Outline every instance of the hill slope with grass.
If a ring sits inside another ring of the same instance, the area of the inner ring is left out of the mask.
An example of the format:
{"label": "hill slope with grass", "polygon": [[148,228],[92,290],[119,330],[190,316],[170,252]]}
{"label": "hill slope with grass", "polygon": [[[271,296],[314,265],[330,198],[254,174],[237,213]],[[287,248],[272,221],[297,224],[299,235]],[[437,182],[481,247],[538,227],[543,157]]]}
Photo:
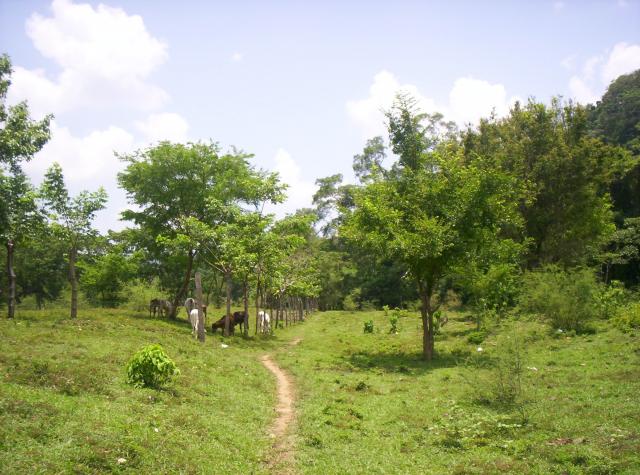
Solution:
{"label": "hill slope with grass", "polygon": [[[222,337],[208,335],[204,347],[191,338],[188,323],[154,319],[123,311],[95,310],[74,321],[66,318],[66,312],[22,312],[15,322],[0,321],[0,465],[5,473],[103,473],[112,471],[138,473],[268,473],[272,442],[267,434],[276,416],[276,382],[259,360],[266,352],[293,377],[296,420],[291,451],[297,473],[416,473],[583,473],[587,474],[638,473],[640,466],[640,339],[638,333],[624,333],[596,325],[596,334],[578,336],[550,331],[546,325],[533,321],[506,320],[482,334],[475,332],[475,323],[463,313],[447,312],[449,321],[436,338],[437,357],[430,364],[421,361],[421,330],[418,316],[404,311],[398,320],[398,334],[390,333],[390,318],[382,312],[330,312],[313,314],[302,324],[277,332],[274,337],[244,339],[238,336],[224,339],[229,348],[221,348]],[[163,389],[137,389],[125,383],[127,362],[136,351],[148,344],[160,343],[182,373]],[[373,333],[363,333],[364,322],[373,321]]]}
{"label": "hill slope with grass", "polygon": [[[204,346],[192,339],[188,322],[153,319],[120,311],[93,310],[76,320],[66,319],[66,312],[22,312],[15,321],[0,321],[0,471],[7,473],[102,473],[112,471],[139,473],[264,473],[263,458],[270,445],[266,431],[274,416],[275,382],[258,360],[258,355],[278,343],[277,338],[251,341],[236,337],[227,340],[228,348],[221,348],[221,336],[209,337]],[[163,389],[138,389],[125,383],[127,362],[142,346],[158,342],[175,362],[181,373]]]}

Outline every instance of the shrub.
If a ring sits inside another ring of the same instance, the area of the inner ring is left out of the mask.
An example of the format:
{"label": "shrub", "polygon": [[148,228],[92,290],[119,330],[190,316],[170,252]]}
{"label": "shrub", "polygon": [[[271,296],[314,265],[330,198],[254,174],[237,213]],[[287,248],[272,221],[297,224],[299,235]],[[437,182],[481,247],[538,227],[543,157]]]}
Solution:
{"label": "shrub", "polygon": [[398,333],[398,322],[399,318],[397,314],[395,312],[389,317],[390,325],[390,329],[389,333],[396,334]]}
{"label": "shrub", "polygon": [[526,407],[529,402],[526,396],[525,376],[527,355],[525,350],[523,338],[517,329],[498,338],[495,351],[490,362],[484,356],[478,355],[474,358],[469,360],[470,366],[468,381],[471,385],[473,398],[480,402],[488,404],[496,404],[517,411],[523,422],[527,420]]}
{"label": "shrub", "polygon": [[388,305],[384,305],[382,308],[384,312],[384,315],[387,316],[388,316],[388,314],[390,307]]}
{"label": "shrub", "polygon": [[155,298],[163,298],[163,293],[159,286],[159,282],[157,278],[150,282],[141,279],[135,281],[128,285],[124,292],[126,302],[124,307],[137,312],[148,312],[150,301]]}
{"label": "shrub", "polygon": [[485,331],[473,331],[467,336],[467,340],[469,343],[476,344],[476,345],[482,343],[485,339],[487,335]]}
{"label": "shrub", "polygon": [[541,315],[547,319],[554,328],[580,332],[587,321],[598,315],[597,298],[601,290],[592,271],[584,269],[565,271],[552,265],[541,270],[532,272],[525,275],[523,288],[520,300],[520,306],[522,310]]}
{"label": "shrub", "polygon": [[623,331],[627,332],[640,329],[640,302],[635,302],[626,306],[619,308],[613,320],[614,325]]}
{"label": "shrub", "polygon": [[370,321],[364,322],[364,333],[373,333],[374,331],[374,325],[373,320],[368,320]]}
{"label": "shrub", "polygon": [[603,286],[596,296],[596,303],[599,317],[608,319],[616,314],[618,310],[624,302],[626,297],[623,283],[614,280],[608,286]]}
{"label": "shrub", "polygon": [[361,292],[362,291],[358,288],[351,291],[343,300],[342,305],[344,310],[352,312],[357,310],[359,307],[359,303]]}
{"label": "shrub", "polygon": [[168,356],[160,345],[156,344],[152,344],[143,348],[134,355],[127,365],[127,383],[134,385],[136,387],[159,387],[169,382],[172,376],[180,374],[174,362]]}

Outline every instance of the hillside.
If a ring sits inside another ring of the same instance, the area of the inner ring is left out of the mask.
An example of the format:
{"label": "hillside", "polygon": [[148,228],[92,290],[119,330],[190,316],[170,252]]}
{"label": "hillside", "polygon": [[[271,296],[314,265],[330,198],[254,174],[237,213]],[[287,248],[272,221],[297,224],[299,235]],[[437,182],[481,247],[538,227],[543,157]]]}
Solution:
{"label": "hillside", "polygon": [[[448,312],[450,320],[437,337],[437,358],[430,364],[420,360],[420,329],[418,317],[408,313],[400,318],[398,334],[389,334],[388,318],[381,312],[328,312],[311,315],[306,322],[266,338],[227,337],[228,348],[220,348],[221,336],[208,336],[204,346],[191,339],[186,322],[176,323],[118,311],[92,311],[73,322],[53,312],[23,312],[15,322],[0,321],[0,404],[0,463],[5,473],[266,473],[271,443],[267,434],[275,417],[276,383],[258,359],[267,352],[292,375],[295,387],[294,464],[298,473],[636,473],[640,465],[640,343],[638,336],[600,327],[596,334],[581,336],[555,335],[540,323],[508,321],[498,325],[481,344],[467,342],[475,327],[462,313]],[[143,344],[161,343],[182,372],[165,390],[136,389],[124,383],[124,365]],[[492,400],[490,388],[500,371],[511,371],[503,349],[505,337],[520,340],[519,371],[522,389],[514,403]],[[363,322],[373,319],[375,333],[363,334]],[[296,347],[285,343],[300,338]]]}

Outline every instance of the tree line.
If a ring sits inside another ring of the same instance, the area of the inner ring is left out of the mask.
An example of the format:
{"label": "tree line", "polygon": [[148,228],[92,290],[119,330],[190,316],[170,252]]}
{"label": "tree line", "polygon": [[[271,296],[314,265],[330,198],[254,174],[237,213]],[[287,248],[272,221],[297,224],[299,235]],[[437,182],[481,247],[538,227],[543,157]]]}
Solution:
{"label": "tree line", "polygon": [[117,306],[125,300],[126,289],[137,283],[157,285],[173,302],[172,318],[191,289],[193,273],[200,270],[210,300],[230,306],[233,299],[260,308],[286,309],[293,314],[312,305],[324,310],[405,307],[420,309],[424,328],[423,351],[426,359],[432,358],[439,308],[451,291],[474,308],[497,311],[513,306],[525,273],[550,266],[594,269],[602,282],[622,281],[628,288],[640,283],[640,70],[616,79],[596,105],[584,106],[556,98],[548,105],[531,99],[514,105],[505,117],[490,116],[461,130],[438,114],[424,114],[409,95],[400,95],[385,116],[388,136],[371,138],[352,160],[356,184],[344,183],[340,174],[318,179],[312,206],[280,220],[264,212],[266,205],[282,203],[287,188],[276,175],[251,166],[251,155],[235,149],[223,151],[217,143],[161,144],[119,156],[125,166],[117,178],[133,206],[121,214],[132,226],[102,236],[91,227],[93,217],[107,202],[103,189],[69,196],[60,167],[54,164],[36,189],[21,169],[48,141],[50,116],[40,121],[30,120],[26,103],[11,107],[4,105],[12,68],[6,55],[0,63],[0,234],[5,244],[2,257],[7,261],[7,278],[1,294],[13,316],[16,300],[33,295],[39,306],[57,298],[68,287],[71,292],[71,316],[76,316],[78,287],[94,305]]}

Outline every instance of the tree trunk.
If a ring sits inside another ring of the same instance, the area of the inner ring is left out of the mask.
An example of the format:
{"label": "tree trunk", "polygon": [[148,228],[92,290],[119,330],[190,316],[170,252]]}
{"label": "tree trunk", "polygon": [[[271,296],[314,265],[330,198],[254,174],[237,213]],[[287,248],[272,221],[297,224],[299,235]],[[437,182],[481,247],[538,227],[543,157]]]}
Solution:
{"label": "tree trunk", "polygon": [[7,260],[8,290],[8,318],[12,319],[15,317],[16,299],[16,275],[13,268],[14,246],[13,240],[9,239],[6,244],[7,252]]}
{"label": "tree trunk", "polygon": [[423,358],[427,361],[431,361],[433,357],[434,343],[434,332],[433,311],[431,303],[432,295],[432,285],[419,283],[418,288],[422,304],[421,307],[421,313],[423,325]]}
{"label": "tree trunk", "polygon": [[201,280],[201,276],[200,272],[195,272],[195,286],[196,300],[198,312],[197,332],[198,340],[203,343],[205,342],[205,325],[203,307],[203,298]]}
{"label": "tree trunk", "polygon": [[258,326],[260,306],[260,284],[259,275],[258,278],[256,285],[255,306],[255,331],[254,335],[257,335],[258,331]]}
{"label": "tree trunk", "polygon": [[184,299],[186,294],[191,277],[192,268],[195,252],[191,249],[188,254],[188,259],[187,270],[186,270],[182,285],[174,298],[172,308],[169,315],[171,319],[175,320],[177,316],[178,310],[181,306],[181,300]]}
{"label": "tree trunk", "polygon": [[226,316],[225,321],[224,336],[229,336],[230,332],[231,307],[232,289],[232,280],[231,272],[225,272],[226,292]]}
{"label": "tree trunk", "polygon": [[245,279],[243,285],[244,310],[244,336],[247,337],[248,335],[248,326],[249,320],[248,316],[249,314],[248,291],[248,282],[246,278]]}
{"label": "tree trunk", "polygon": [[69,258],[69,281],[71,285],[71,310],[70,317],[73,319],[77,318],[78,302],[78,284],[76,270],[77,250],[76,246],[73,246],[70,251]]}

